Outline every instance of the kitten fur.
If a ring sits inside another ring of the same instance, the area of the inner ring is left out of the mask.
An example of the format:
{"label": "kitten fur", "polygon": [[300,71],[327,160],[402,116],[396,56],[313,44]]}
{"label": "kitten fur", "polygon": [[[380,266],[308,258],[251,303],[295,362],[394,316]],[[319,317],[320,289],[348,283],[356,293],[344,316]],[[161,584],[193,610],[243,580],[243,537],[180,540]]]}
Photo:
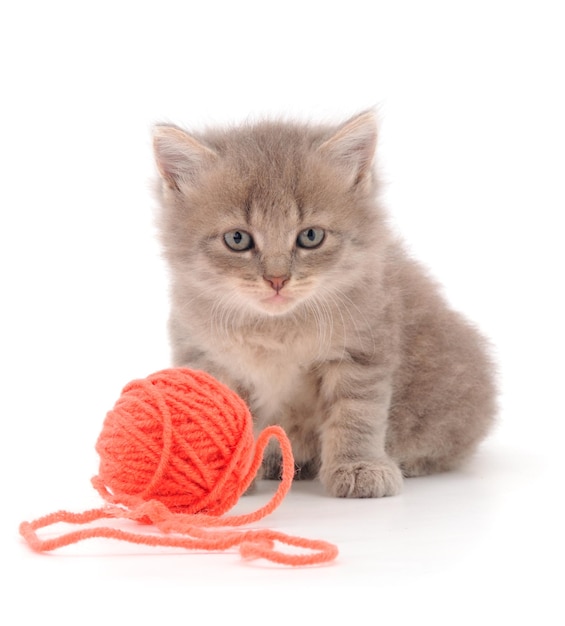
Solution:
{"label": "kitten fur", "polygon": [[[460,315],[449,308],[433,282],[392,233],[377,197],[378,185],[372,168],[378,129],[373,112],[365,112],[336,127],[267,121],[192,135],[170,124],[154,128],[154,152],[161,177],[158,193],[160,234],[171,277],[170,333],[175,365],[205,370],[240,394],[250,406],[257,432],[270,424],[280,424],[290,437],[295,457],[297,478],[319,477],[327,492],[338,497],[377,497],[398,494],[404,478],[452,469],[471,454],[490,429],[495,411],[493,367],[482,336]],[[273,446],[263,464],[264,478],[279,478],[281,457]]]}

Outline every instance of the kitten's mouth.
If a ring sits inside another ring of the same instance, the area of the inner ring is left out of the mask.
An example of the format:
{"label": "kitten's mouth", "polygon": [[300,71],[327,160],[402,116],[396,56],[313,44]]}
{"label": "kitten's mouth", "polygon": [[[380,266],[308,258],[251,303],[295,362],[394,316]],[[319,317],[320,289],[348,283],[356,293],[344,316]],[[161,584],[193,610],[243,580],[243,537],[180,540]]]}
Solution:
{"label": "kitten's mouth", "polygon": [[289,310],[295,304],[295,299],[278,292],[270,296],[261,299],[260,302],[262,309],[272,314],[283,313]]}
{"label": "kitten's mouth", "polygon": [[277,293],[261,300],[261,302],[269,305],[270,306],[282,306],[290,304],[294,300],[288,296]]}

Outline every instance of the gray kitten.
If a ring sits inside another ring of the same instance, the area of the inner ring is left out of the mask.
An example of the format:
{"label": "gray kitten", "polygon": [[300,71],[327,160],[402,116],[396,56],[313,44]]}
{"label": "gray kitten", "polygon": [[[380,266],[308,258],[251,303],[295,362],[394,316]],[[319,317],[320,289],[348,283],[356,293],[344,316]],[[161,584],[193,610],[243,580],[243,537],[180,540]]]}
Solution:
{"label": "gray kitten", "polygon": [[[172,308],[170,327],[175,365],[205,370],[240,394],[249,405],[258,431],[273,423],[283,426],[291,440],[299,478],[318,476],[329,493],[340,497],[376,497],[398,494],[404,476],[416,476],[454,468],[473,452],[490,428],[495,410],[493,367],[482,338],[472,326],[446,305],[437,287],[391,233],[376,197],[378,189],[372,166],[377,135],[374,114],[366,112],[337,127],[268,122],[193,135],[173,126],[156,126],[153,145],[160,175],[160,230],[172,281]],[[278,478],[281,459],[273,448],[264,463],[264,477]]]}

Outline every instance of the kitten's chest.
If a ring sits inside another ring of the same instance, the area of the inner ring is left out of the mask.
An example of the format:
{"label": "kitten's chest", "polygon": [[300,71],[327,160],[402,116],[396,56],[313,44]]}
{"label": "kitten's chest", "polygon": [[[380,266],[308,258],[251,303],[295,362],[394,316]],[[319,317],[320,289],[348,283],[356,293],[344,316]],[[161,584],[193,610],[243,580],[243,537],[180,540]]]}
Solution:
{"label": "kitten's chest", "polygon": [[234,345],[223,358],[224,365],[228,356],[232,376],[248,390],[250,404],[255,416],[262,422],[280,422],[287,415],[305,405],[313,405],[317,403],[315,377],[312,373],[311,346],[306,342],[295,344],[257,338],[253,338],[244,344]]}

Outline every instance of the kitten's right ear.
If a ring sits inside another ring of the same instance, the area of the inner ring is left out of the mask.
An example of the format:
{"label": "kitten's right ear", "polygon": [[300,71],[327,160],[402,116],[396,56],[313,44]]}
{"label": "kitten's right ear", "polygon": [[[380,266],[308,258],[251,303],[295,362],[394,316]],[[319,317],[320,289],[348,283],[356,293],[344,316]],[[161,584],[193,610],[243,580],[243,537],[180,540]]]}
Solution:
{"label": "kitten's right ear", "polygon": [[319,152],[339,165],[350,180],[352,184],[356,184],[369,178],[377,140],[377,128],[375,116],[371,109],[354,117],[339,128],[336,133],[327,140],[318,148]]}
{"label": "kitten's right ear", "polygon": [[164,181],[173,189],[180,190],[183,185],[190,185],[194,183],[199,173],[206,167],[213,163],[217,157],[216,153],[180,129],[173,126],[159,125],[154,128],[153,137],[153,145],[155,158],[158,169]]}

